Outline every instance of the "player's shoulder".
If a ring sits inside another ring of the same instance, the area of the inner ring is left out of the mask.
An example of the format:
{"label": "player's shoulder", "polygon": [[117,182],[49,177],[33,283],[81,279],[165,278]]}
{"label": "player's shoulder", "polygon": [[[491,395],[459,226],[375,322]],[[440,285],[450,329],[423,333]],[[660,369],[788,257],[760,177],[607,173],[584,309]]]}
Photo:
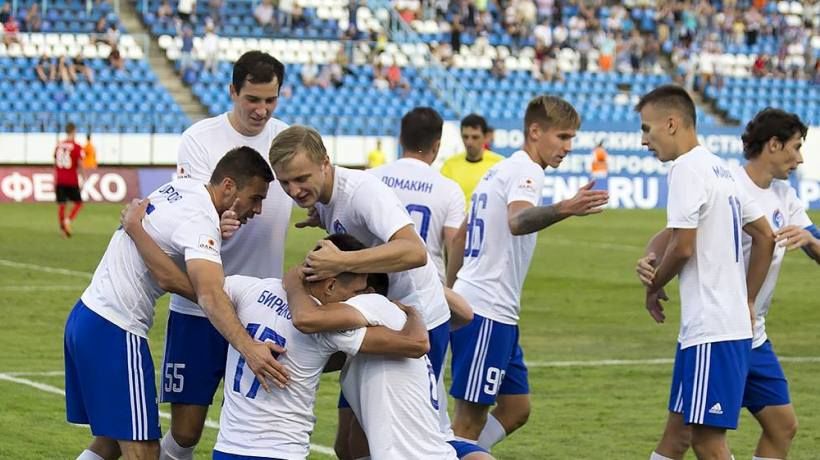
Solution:
{"label": "player's shoulder", "polygon": [[774,179],[771,184],[770,188],[775,195],[784,200],[792,197],[796,198],[796,190],[792,186],[789,181],[786,180]]}
{"label": "player's shoulder", "polygon": [[225,125],[230,126],[227,120],[227,114],[224,113],[216,116],[203,119],[194,123],[183,132],[183,137],[190,136],[196,136],[202,133],[212,133],[216,130],[224,129]]}
{"label": "player's shoulder", "polygon": [[279,119],[271,117],[266,124],[265,129],[272,137],[276,136],[281,132],[289,127],[289,125],[283,121]]}

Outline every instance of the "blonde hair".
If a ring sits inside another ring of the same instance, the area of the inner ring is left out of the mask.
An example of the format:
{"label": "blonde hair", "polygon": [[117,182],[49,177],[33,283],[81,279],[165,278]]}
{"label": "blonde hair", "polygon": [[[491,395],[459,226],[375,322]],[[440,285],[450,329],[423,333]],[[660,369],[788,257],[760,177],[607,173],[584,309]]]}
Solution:
{"label": "blonde hair", "polygon": [[311,127],[299,125],[293,125],[279,133],[272,142],[269,152],[269,159],[271,167],[275,167],[278,163],[286,163],[292,160],[298,151],[304,151],[313,162],[319,164],[328,158],[326,149],[319,133]]}
{"label": "blonde hair", "polygon": [[530,101],[526,110],[524,122],[524,129],[525,135],[531,123],[536,123],[541,127],[545,129],[554,128],[558,128],[579,129],[581,122],[580,116],[572,105],[568,102],[558,97],[546,95],[542,95],[534,98]]}

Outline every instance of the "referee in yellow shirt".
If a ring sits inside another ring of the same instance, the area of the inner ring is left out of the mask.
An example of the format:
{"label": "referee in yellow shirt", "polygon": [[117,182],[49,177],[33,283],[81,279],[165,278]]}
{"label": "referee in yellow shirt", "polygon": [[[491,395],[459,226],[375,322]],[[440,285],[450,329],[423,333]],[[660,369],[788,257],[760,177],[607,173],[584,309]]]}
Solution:
{"label": "referee in yellow shirt", "polygon": [[470,114],[461,121],[461,135],[466,151],[455,155],[445,161],[441,169],[441,174],[457,182],[465,195],[465,202],[469,210],[471,194],[482,177],[493,165],[501,161],[505,157],[484,148],[490,132],[487,122],[482,116],[475,114]]}

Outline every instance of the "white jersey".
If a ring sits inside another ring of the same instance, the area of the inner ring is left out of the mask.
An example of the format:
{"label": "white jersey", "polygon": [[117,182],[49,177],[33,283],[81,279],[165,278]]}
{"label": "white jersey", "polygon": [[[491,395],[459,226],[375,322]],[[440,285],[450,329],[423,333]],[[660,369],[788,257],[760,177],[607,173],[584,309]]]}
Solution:
{"label": "white jersey", "polygon": [[[343,393],[367,436],[371,456],[374,460],[413,459],[456,460],[456,453],[448,443],[446,435],[440,430],[438,411],[438,389],[429,358],[392,358],[369,354],[360,354],[347,361],[341,375],[341,382]],[[366,294],[357,296],[345,302],[360,311],[371,325],[379,325],[401,331],[406,321],[406,315],[386,298],[375,294]]]}
{"label": "white jersey", "polygon": [[[759,205],[773,230],[777,231],[788,225],[795,225],[801,228],[810,227],[812,223],[795,191],[786,181],[774,180],[767,189],[760,188],[751,179],[744,168],[740,166],[734,166],[732,172],[748,195]],[[765,318],[769,309],[783,259],[786,252],[786,248],[777,243],[767,276],[757,296],[755,305],[756,313],[753,348],[760,346],[767,340],[765,328]],[[748,269],[748,260],[751,249],[751,237],[743,232],[742,237],[745,262]]]}
{"label": "white jersey", "polygon": [[453,289],[463,296],[473,308],[476,314],[506,324],[516,325],[519,319],[521,292],[536,244],[537,233],[515,236],[509,230],[507,206],[514,201],[524,201],[536,206],[540,205],[544,180],[544,170],[523,151],[518,151],[508,158],[494,165],[483,177],[473,192],[468,220],[466,245],[464,255],[464,262]]}
{"label": "white jersey", "polygon": [[414,222],[416,230],[424,241],[442,282],[445,280],[445,269],[443,231],[446,226],[457,230],[461,225],[465,216],[465,200],[459,185],[451,179],[446,178],[426,163],[414,158],[402,158],[392,163],[368,171],[373,174],[394,191],[407,210]]}
{"label": "white jersey", "polygon": [[[315,206],[323,227],[331,234],[342,233],[350,234],[369,247],[384,244],[399,230],[413,223],[405,208],[391,189],[372,175],[362,171],[352,170],[336,166],[334,170],[334,181],[332,194],[328,205],[317,202]],[[430,257],[424,266],[409,270],[389,274],[390,282],[388,297],[414,307],[420,311],[429,331],[449,320],[450,316],[449,307],[445,300],[443,288]]]}
{"label": "white jersey", "polygon": [[[149,195],[150,204],[142,226],[165,253],[184,270],[186,260],[203,259],[221,264],[220,252],[221,240],[218,214],[204,183],[193,180],[180,180],[164,185]],[[119,327],[134,334],[145,337],[153,322],[155,300],[165,293],[151,275],[132,240],[122,229],[118,229],[113,235],[88,287],[80,298],[86,306]]]}
{"label": "white jersey", "polygon": [[226,277],[225,290],[237,309],[237,315],[250,334],[258,341],[273,341],[288,350],[277,359],[289,369],[290,382],[285,389],[274,388],[269,393],[262,389],[236,349],[229,347],[227,355],[223,405],[220,416],[220,427],[215,449],[230,454],[268,458],[291,459],[304,459],[309,455],[310,438],[315,422],[314,405],[322,371],[330,356],[338,350],[354,356],[358,351],[365,335],[365,328],[344,332],[303,334],[293,326],[285,292],[279,279],[263,279],[241,276]]}
{"label": "white jersey", "polygon": [[[262,204],[262,213],[249,220],[228,240],[224,242],[222,250],[223,263],[226,276],[238,274],[263,278],[273,277],[281,278],[283,271],[284,244],[291,212],[292,201],[279,186],[270,186],[266,197]],[[258,151],[267,161],[269,150],[273,140],[278,133],[287,128],[286,124],[276,119],[270,119],[264,129],[259,135],[251,137],[243,136],[231,126],[227,113],[197,122],[183,133],[178,155],[177,174],[178,178],[191,178],[208,182],[219,160],[231,149],[242,146],[249,146]],[[172,295],[169,309],[181,313],[204,317],[204,313],[198,305],[180,296]]]}
{"label": "white jersey", "polygon": [[698,146],[675,160],[668,173],[667,228],[697,229],[696,250],[680,271],[681,325],[678,341],[683,349],[699,344],[752,338],[752,333],[747,301],[746,279],[741,237],[745,225],[763,216],[761,210],[743,189],[738,178],[735,178],[725,162],[702,146]]}

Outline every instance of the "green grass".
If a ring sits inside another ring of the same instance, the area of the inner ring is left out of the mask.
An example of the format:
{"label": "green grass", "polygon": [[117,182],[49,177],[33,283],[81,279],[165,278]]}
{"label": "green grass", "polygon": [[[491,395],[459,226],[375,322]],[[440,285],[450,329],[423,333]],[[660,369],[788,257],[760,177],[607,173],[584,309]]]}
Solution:
{"label": "green grass", "polygon": [[[632,270],[645,242],[664,222],[663,211],[608,211],[600,216],[569,220],[541,233],[523,297],[521,330],[526,359],[531,363],[617,359],[673,358],[679,315],[676,287],[669,287],[668,323],[656,326],[642,307],[642,292]],[[69,240],[60,239],[54,205],[0,204],[0,340],[0,372],[62,371],[62,334],[65,318],[87,282],[107,244],[108,238],[116,226],[119,206],[90,204],[82,211],[75,225],[75,236]],[[551,367],[534,365],[530,370],[533,412],[527,425],[495,448],[494,453],[499,459],[647,459],[664,426],[671,364],[637,364],[622,366]],[[89,443],[89,429],[65,423],[63,397],[0,379],[0,458],[27,459],[72,459]],[[820,312],[818,308],[818,267],[799,252],[786,257],[768,328],[780,356],[820,356]],[[784,363],[801,426],[790,458],[810,460],[820,457],[820,362]],[[333,442],[338,375],[324,377],[317,404],[318,423],[311,442],[330,447]],[[739,430],[729,435],[737,460],[751,458],[759,431],[754,419],[744,412]],[[295,264],[322,234],[316,231],[290,229],[286,259],[288,265]],[[160,300],[151,337],[155,365],[161,363],[162,339],[167,313],[167,297]],[[196,457],[209,459],[216,432],[207,428]],[[3,260],[73,270],[73,274],[49,273],[33,268],[8,265]],[[23,377],[62,389],[62,376],[36,375]],[[210,418],[217,420],[219,404],[214,405]],[[328,458],[316,453],[312,458]]]}

